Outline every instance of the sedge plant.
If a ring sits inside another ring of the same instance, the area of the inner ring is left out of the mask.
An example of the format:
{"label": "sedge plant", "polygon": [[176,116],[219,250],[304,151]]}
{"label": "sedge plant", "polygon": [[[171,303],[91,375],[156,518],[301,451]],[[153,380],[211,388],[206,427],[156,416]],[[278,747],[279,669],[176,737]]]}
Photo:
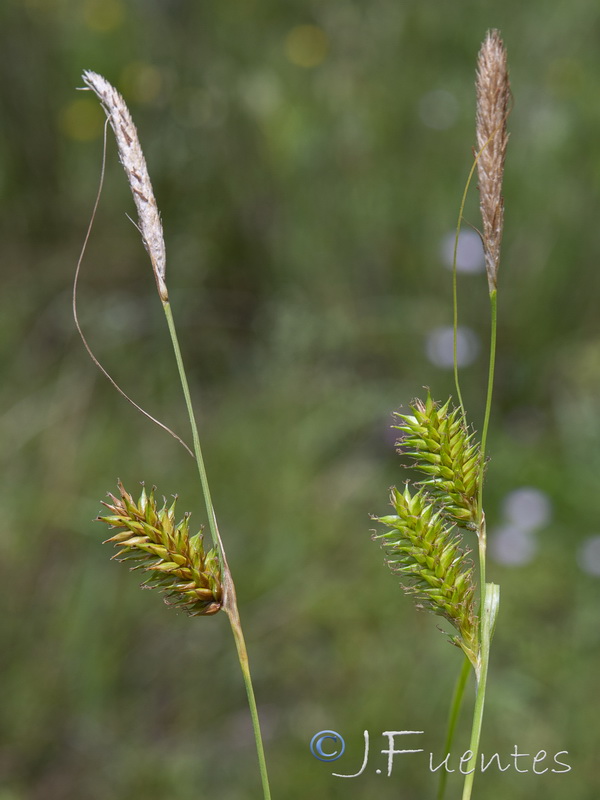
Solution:
{"label": "sedge plant", "polygon": [[[414,401],[408,414],[396,414],[400,450],[424,478],[400,491],[394,488],[391,493],[392,514],[375,518],[388,529],[372,537],[380,542],[392,573],[402,576],[404,591],[415,599],[416,605],[444,618],[454,628],[449,640],[463,651],[464,659],[451,703],[445,747],[449,754],[465,689],[471,670],[475,674],[476,690],[473,721],[462,800],[470,800],[480,744],[491,641],[499,606],[499,586],[486,582],[486,525],[483,497],[487,436],[492,405],[497,330],[497,283],[504,212],[502,185],[508,136],[506,122],[509,109],[510,89],[505,48],[497,30],[489,31],[479,53],[477,69],[476,155],[461,204],[455,243],[453,273],[454,365],[457,402],[436,403],[428,392],[426,399]],[[459,384],[457,352],[458,319],[456,257],[458,239],[467,189],[477,168],[483,242],[491,315],[489,366],[483,425],[479,441],[468,421]],[[437,800],[445,795],[446,772],[442,769]],[[471,541],[478,552],[478,571],[469,558]]]}
{"label": "sedge plant", "polygon": [[[138,135],[125,101],[112,85],[99,74],[87,70],[82,76],[87,88],[92,90],[101,102],[116,139],[119,156],[131,189],[138,216],[137,226],[150,259],[159,296],[165,315],[190,423],[193,445],[191,449],[176,436],[195,459],[213,547],[206,550],[201,532],[190,536],[189,513],[177,522],[174,503],[157,504],[154,488],[148,492],[144,488],[136,501],[119,481],[117,495],[109,495],[109,501],[104,504],[107,510],[98,519],[113,529],[107,541],[118,548],[114,558],[129,564],[133,570],[142,570],[146,576],[144,586],[155,587],[164,593],[166,603],[186,612],[190,617],[211,616],[222,610],[228,617],[246,690],[255,739],[264,800],[270,800],[270,790],[262,737],[246,646],[238,609],[235,587],[218,527],[190,393],[166,283],[166,252],[161,220]],[[79,325],[77,314],[76,294],[82,251],[75,277],[73,296],[73,310],[78,330],[93,360],[120,392],[124,394],[93,355]],[[125,395],[133,405],[164,428],[161,424]],[[94,212],[98,204],[99,191]]]}

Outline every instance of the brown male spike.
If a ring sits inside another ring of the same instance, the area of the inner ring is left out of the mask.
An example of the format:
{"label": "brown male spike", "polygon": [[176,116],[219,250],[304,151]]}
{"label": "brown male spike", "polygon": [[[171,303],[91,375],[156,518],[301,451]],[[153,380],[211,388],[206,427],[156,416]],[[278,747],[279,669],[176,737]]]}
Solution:
{"label": "brown male spike", "polygon": [[489,30],[481,47],[478,58],[476,86],[477,96],[476,127],[477,147],[479,154],[477,165],[480,197],[480,206],[483,224],[483,242],[487,275],[490,293],[496,290],[504,217],[504,203],[502,195],[502,186],[508,137],[506,121],[509,111],[510,87],[507,65],[507,54],[498,30]]}

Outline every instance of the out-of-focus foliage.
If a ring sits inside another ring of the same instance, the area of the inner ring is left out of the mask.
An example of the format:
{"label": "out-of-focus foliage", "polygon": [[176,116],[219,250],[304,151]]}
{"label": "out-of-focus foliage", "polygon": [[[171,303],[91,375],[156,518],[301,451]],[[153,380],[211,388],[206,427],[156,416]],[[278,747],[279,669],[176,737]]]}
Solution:
{"label": "out-of-focus foliage", "polygon": [[[598,740],[599,583],[579,548],[598,531],[598,476],[600,472],[599,185],[600,10],[593,0],[476,2],[218,0],[5,0],[0,6],[0,225],[2,249],[0,337],[1,587],[0,799],[4,800],[258,798],[258,775],[244,694],[226,619],[177,616],[136,586],[136,577],[108,562],[96,513],[115,481],[155,483],[203,520],[193,463],[183,449],[127,406],[93,367],[73,330],[69,288],[98,183],[104,118],[92,94],[75,91],[85,67],[100,72],[123,91],[140,132],[167,234],[169,288],[195,393],[213,493],[236,581],[266,736],[274,799],[433,797],[435,782],[425,755],[441,753],[447,707],[460,656],[405,599],[369,538],[369,513],[387,514],[388,486],[403,483],[389,415],[428,386],[441,398],[452,392],[451,373],[427,360],[431,333],[451,323],[450,274],[443,266],[441,244],[453,228],[474,142],[474,59],[487,27],[500,27],[507,45],[514,97],[506,179],[506,229],[499,285],[500,321],[497,388],[485,503],[492,542],[507,493],[529,484],[549,496],[554,514],[534,536],[530,559],[519,566],[491,562],[488,575],[503,587],[482,744],[485,754],[568,750],[569,774],[528,774],[490,769],[476,780],[476,797],[596,800],[600,789],[595,744]],[[83,269],[80,300],[82,323],[99,358],[136,400],[185,435],[186,421],[154,281],[136,230],[124,216],[133,206],[109,136],[105,189]],[[465,401],[476,426],[481,420],[488,321],[485,277],[460,275],[461,319],[481,351],[463,373]],[[424,756],[398,756],[393,776],[378,775],[384,730],[423,730]],[[321,729],[335,729],[347,739],[347,753],[332,766],[310,756],[309,739]],[[331,776],[359,769],[364,729],[371,731],[372,759],[364,775],[350,781]],[[469,717],[466,707],[455,752],[467,750]],[[472,195],[465,215],[477,226],[477,199]]]}

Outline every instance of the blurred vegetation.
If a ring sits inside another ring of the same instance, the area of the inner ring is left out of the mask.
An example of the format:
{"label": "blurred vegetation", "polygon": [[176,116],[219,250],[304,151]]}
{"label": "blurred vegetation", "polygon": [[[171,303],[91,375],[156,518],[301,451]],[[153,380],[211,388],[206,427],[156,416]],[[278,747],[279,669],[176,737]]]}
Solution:
{"label": "blurred vegetation", "polygon": [[[514,98],[506,182],[506,230],[500,289],[498,376],[486,504],[490,529],[501,522],[503,497],[524,485],[546,492],[554,508],[533,560],[518,567],[490,563],[489,574],[503,588],[482,745],[485,754],[568,750],[571,773],[536,776],[491,770],[476,779],[475,797],[596,800],[600,791],[597,763],[600,584],[577,564],[578,547],[597,530],[598,475],[600,471],[599,182],[600,9],[592,0],[429,3],[391,0],[279,2],[275,0],[4,0],[0,7],[0,168],[2,268],[0,435],[2,460],[0,562],[1,586],[0,800],[258,798],[258,774],[243,688],[225,618],[190,620],[165,608],[157,594],[139,592],[136,578],[111,562],[95,517],[118,476],[132,492],[142,479],[166,496],[176,492],[199,526],[204,516],[192,463],[183,449],[131,409],[97,373],[74,332],[70,308],[71,280],[97,188],[104,118],[92,94],[76,93],[84,67],[102,73],[123,91],[139,129],[166,229],[170,291],[195,391],[213,494],[236,580],[266,737],[274,798],[432,798],[436,781],[423,758],[398,759],[392,778],[374,774],[385,730],[425,730],[424,750],[441,753],[448,700],[461,657],[401,593],[369,536],[369,512],[386,513],[388,487],[404,478],[389,429],[390,413],[429,386],[440,400],[452,392],[451,373],[427,361],[425,345],[430,330],[450,323],[450,273],[442,267],[440,243],[453,228],[474,140],[474,64],[486,28],[500,27],[508,47]],[[82,323],[99,358],[138,402],[185,435],[185,414],[154,281],[136,230],[124,216],[134,208],[109,136],[106,185],[84,266],[80,298]],[[489,323],[484,277],[461,275],[461,320],[485,343]],[[310,756],[309,740],[319,729],[336,729],[347,739],[347,754],[332,766]],[[480,424],[486,367],[485,344],[478,359],[463,371],[465,398],[476,425]],[[364,729],[372,734],[372,761],[362,777],[345,781],[330,775],[358,769]],[[423,109],[439,90],[451,101],[450,123]],[[456,753],[468,749],[469,707],[463,716]],[[472,194],[466,217],[477,225],[477,198]],[[458,795],[459,781],[451,775],[449,797]]]}

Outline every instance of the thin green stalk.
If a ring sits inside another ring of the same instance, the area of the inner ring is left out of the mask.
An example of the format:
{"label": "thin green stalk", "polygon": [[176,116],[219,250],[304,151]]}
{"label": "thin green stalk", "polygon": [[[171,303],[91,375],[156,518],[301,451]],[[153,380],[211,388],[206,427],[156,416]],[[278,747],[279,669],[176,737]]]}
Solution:
{"label": "thin green stalk", "polygon": [[250,670],[247,650],[239,616],[235,588],[218,528],[216,516],[211,495],[188,383],[169,300],[162,300],[175,356],[192,432],[193,446],[208,517],[209,527],[214,544],[220,554],[224,592],[223,610],[227,613],[234,639],[248,699],[254,734],[261,778],[264,800],[271,800],[267,769],[258,713]]}
{"label": "thin green stalk", "polygon": [[478,510],[479,528],[478,532],[479,548],[480,582],[482,594],[480,608],[484,609],[485,599],[486,573],[486,534],[485,517],[483,511],[483,488],[485,468],[485,459],[486,447],[492,404],[495,369],[497,331],[497,291],[493,290],[490,294],[491,319],[489,365],[486,403],[481,438],[481,460],[478,497]]}
{"label": "thin green stalk", "polygon": [[[479,649],[476,666],[477,690],[471,738],[471,756],[463,792],[463,800],[470,800],[481,733],[491,638],[499,603],[499,588],[493,584],[486,584],[486,524],[483,509],[483,486],[486,446],[492,403],[495,363],[497,323],[497,276],[503,227],[503,202],[501,193],[507,142],[506,118],[509,110],[510,84],[508,76],[506,50],[497,30],[489,30],[479,52],[477,64],[477,95],[476,132],[478,151],[467,185],[471,179],[475,166],[479,166],[480,207],[483,225],[482,237],[484,248],[486,270],[490,292],[491,316],[490,354],[487,393],[481,440],[479,478],[476,515],[480,572]],[[453,276],[454,331],[454,371],[458,396],[464,413],[458,380],[457,349],[457,294],[456,257],[462,209],[461,205],[455,245]]]}
{"label": "thin green stalk", "polygon": [[499,587],[494,584],[487,584],[485,594],[485,605],[482,610],[481,625],[481,638],[480,661],[477,679],[477,688],[470,745],[471,757],[468,763],[468,768],[463,789],[462,800],[470,800],[478,756],[484,708],[491,638],[493,634],[499,603]]}
{"label": "thin green stalk", "polygon": [[[453,253],[452,276],[453,311],[453,362],[454,378],[457,396],[463,415],[466,419],[466,412],[460,387],[457,352],[458,325],[457,259],[459,239],[467,196],[477,165],[480,153],[477,153],[475,157],[466,181],[461,200],[456,228]],[[459,715],[463,700],[465,688],[471,666],[469,660],[465,659],[457,680],[451,705],[448,722],[445,754],[450,752]],[[447,774],[444,769],[440,774],[440,781],[438,787],[438,800],[443,800],[447,782]],[[480,585],[485,587],[485,569],[484,567],[483,580]]]}
{"label": "thin green stalk", "polygon": [[188,383],[170,304],[168,300],[162,302],[166,318],[176,361],[191,427],[193,442],[193,448],[197,464],[203,494],[208,516],[208,521],[213,543],[223,556],[223,549],[219,534],[204,461]]}
{"label": "thin green stalk", "polygon": [[[444,756],[447,756],[450,752],[461,707],[467,682],[471,668],[471,662],[465,656],[462,667],[456,682],[449,712],[444,752]],[[440,777],[438,788],[437,800],[443,800],[447,783],[448,773],[444,768],[440,773]]]}
{"label": "thin green stalk", "polygon": [[485,469],[485,452],[491,412],[495,370],[497,327],[497,292],[494,288],[490,293],[491,319],[489,364],[487,394],[484,418],[481,437],[481,460],[478,505],[478,512],[481,517],[483,504],[483,480]]}
{"label": "thin green stalk", "polygon": [[457,256],[460,232],[462,224],[464,208],[472,179],[478,162],[479,152],[475,158],[470,170],[464,189],[461,201],[456,229],[453,254],[453,272],[452,277],[453,299],[453,357],[454,377],[458,400],[464,417],[465,411],[459,380],[457,352],[458,320],[457,265]]}
{"label": "thin green stalk", "polygon": [[462,800],[470,800],[479,747],[486,691],[490,644],[499,604],[499,588],[493,584],[486,584],[486,524],[483,509],[483,484],[485,468],[485,452],[491,412],[494,380],[497,330],[497,293],[495,289],[490,293],[491,317],[490,348],[487,394],[481,441],[481,461],[478,498],[478,515],[479,523],[478,536],[481,596],[480,601],[480,614],[481,624],[479,668],[477,672],[477,688],[470,747],[472,755],[469,764],[469,772],[465,779]]}
{"label": "thin green stalk", "polygon": [[271,798],[266,762],[256,701],[251,676],[246,646],[238,611],[237,602],[235,602],[227,611],[237,650],[240,665],[246,690],[256,744],[257,753],[262,784],[264,800],[270,800]]}

